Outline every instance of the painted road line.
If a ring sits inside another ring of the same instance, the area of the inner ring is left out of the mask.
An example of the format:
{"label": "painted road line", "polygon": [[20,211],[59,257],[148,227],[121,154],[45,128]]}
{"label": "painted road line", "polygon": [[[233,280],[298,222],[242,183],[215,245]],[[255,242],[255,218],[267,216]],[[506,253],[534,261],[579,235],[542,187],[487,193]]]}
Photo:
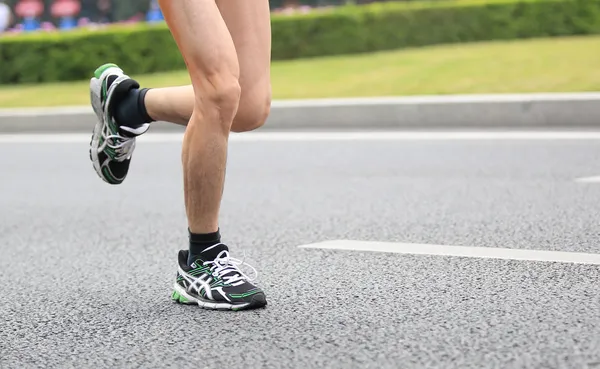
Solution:
{"label": "painted road line", "polygon": [[600,181],[600,176],[594,176],[590,177],[584,177],[575,179],[576,182],[583,183],[599,183]]}
{"label": "painted road line", "polygon": [[[351,132],[268,132],[234,133],[230,135],[231,141],[247,141],[251,142],[262,141],[470,141],[493,140],[539,140],[543,141],[564,140],[600,140],[600,131],[501,131],[493,132],[487,131],[413,132],[387,131],[368,131],[362,132],[355,131]],[[90,134],[0,134],[0,143],[89,143]],[[151,133],[138,137],[138,142],[153,142],[158,143],[181,142],[184,133]]]}
{"label": "painted road line", "polygon": [[63,106],[65,107],[43,108],[45,107],[35,108],[12,108],[0,109],[0,118],[23,117],[36,117],[59,116],[63,116],[87,114],[93,115],[94,113],[91,106]]}
{"label": "painted road line", "polygon": [[329,241],[299,246],[300,248],[355,251],[359,251],[421,255],[446,256],[477,258],[529,261],[587,264],[600,265],[600,254],[596,254],[539,250],[515,249],[484,247],[475,247],[453,246],[426,244],[400,243],[343,240]]}

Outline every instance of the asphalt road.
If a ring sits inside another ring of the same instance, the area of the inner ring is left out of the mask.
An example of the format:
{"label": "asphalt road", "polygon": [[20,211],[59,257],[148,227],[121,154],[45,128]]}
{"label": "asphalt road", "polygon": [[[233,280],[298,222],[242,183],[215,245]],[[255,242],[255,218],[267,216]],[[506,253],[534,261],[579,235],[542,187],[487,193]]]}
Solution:
{"label": "asphalt road", "polygon": [[297,245],[336,239],[391,241],[449,245],[590,252],[599,253],[600,183],[575,183],[575,178],[600,174],[600,146],[598,141],[357,141],[231,142],[221,233],[236,256],[243,257],[259,271],[258,282],[266,290],[269,304],[265,310],[235,313],[206,311],[195,307],[174,305],[169,299],[175,273],[177,249],[186,247],[186,227],[182,197],[179,143],[139,142],[128,180],[121,186],[111,187],[97,178],[88,159],[86,139],[76,143],[0,143],[0,368],[160,368],[164,367],[237,368],[600,368],[600,266],[573,264],[304,249]]}

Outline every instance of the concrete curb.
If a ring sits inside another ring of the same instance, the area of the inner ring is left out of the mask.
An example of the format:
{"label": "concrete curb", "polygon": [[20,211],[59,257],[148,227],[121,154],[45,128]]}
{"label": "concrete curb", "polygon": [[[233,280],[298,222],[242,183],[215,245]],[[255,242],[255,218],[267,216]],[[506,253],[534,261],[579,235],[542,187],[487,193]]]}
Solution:
{"label": "concrete curb", "polygon": [[[332,130],[355,129],[441,129],[474,128],[596,128],[600,126],[600,93],[563,93],[559,94],[515,94],[395,97],[303,100],[273,101],[270,117],[262,130],[328,129]],[[95,122],[95,117],[90,107],[63,107],[65,108],[0,109],[0,133],[54,133],[67,132],[72,133],[91,132]],[[152,131],[167,132],[183,131],[184,127],[162,122],[153,125]]]}

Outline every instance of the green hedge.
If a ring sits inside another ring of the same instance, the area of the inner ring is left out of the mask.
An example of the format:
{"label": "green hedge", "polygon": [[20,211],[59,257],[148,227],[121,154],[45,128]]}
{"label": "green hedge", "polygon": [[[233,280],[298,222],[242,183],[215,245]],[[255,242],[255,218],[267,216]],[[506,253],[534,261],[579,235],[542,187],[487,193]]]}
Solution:
{"label": "green hedge", "polygon": [[[600,34],[600,0],[448,0],[446,1],[385,2],[362,6],[347,6],[300,15],[286,16],[281,15],[273,16],[272,23],[273,44],[272,57],[276,60],[366,52],[447,43],[590,34]],[[114,62],[135,74],[183,69],[185,65],[167,28],[163,25],[114,26],[100,31],[80,30],[66,33],[32,34],[0,38],[0,84],[78,80],[87,78],[99,63]]]}

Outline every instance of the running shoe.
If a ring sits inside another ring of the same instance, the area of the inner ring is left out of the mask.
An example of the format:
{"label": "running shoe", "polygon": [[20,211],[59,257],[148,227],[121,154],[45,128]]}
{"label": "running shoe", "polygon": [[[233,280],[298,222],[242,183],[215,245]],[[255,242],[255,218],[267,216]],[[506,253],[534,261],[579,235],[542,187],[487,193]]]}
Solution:
{"label": "running shoe", "polygon": [[115,185],[121,184],[125,179],[129,170],[130,163],[136,144],[136,137],[146,132],[149,127],[148,123],[133,127],[117,124],[113,117],[114,106],[126,95],[131,88],[140,88],[139,83],[128,76],[115,64],[104,64],[96,70],[90,82],[90,92],[91,104],[97,117],[97,122],[95,126],[90,144],[90,158],[97,175],[107,183]]}
{"label": "running shoe", "polygon": [[[263,291],[251,283],[251,279],[237,267],[242,264],[249,265],[230,257],[227,250],[221,251],[214,260],[204,260],[200,257],[188,266],[188,250],[180,250],[178,256],[179,267],[171,298],[175,302],[186,304],[196,304],[205,309],[222,310],[242,310],[260,308],[268,305]],[[253,270],[256,275],[256,270],[251,266]]]}

